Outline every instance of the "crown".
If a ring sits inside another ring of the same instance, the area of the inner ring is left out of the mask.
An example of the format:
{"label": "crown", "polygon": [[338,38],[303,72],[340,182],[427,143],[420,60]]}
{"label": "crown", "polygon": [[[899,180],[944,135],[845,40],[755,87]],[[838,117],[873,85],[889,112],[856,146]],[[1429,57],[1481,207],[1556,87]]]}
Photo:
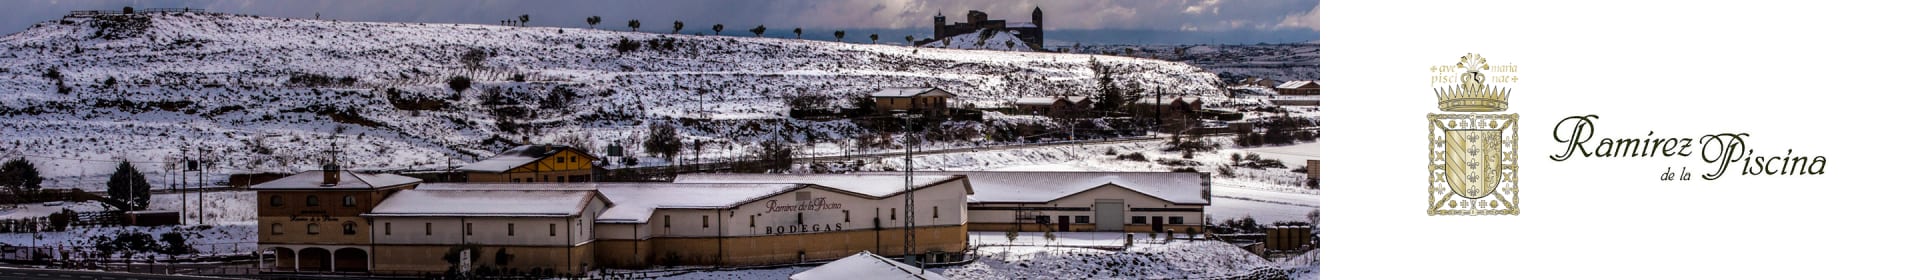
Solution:
{"label": "crown", "polygon": [[1450,87],[1435,88],[1435,92],[1439,100],[1438,104],[1441,110],[1453,112],[1496,112],[1506,110],[1508,98],[1511,90],[1484,84],[1485,76],[1479,71],[1489,69],[1484,58],[1477,54],[1470,54],[1461,57],[1461,62],[1456,64],[1456,68],[1463,68],[1468,71],[1460,75],[1461,84]]}

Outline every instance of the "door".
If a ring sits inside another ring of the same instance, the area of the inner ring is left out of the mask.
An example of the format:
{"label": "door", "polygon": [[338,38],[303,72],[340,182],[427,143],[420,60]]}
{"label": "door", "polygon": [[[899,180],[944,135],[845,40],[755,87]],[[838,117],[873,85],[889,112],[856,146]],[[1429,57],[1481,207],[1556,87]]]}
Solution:
{"label": "door", "polygon": [[1095,218],[1096,230],[1103,231],[1120,231],[1124,229],[1124,204],[1123,200],[1115,199],[1100,199],[1095,201]]}
{"label": "door", "polygon": [[1151,228],[1153,232],[1164,232],[1163,225],[1163,216],[1153,216],[1151,219]]}
{"label": "door", "polygon": [[1070,231],[1069,225],[1071,222],[1069,216],[1061,215],[1056,217],[1058,222],[1056,224],[1058,225],[1056,231],[1061,232],[1066,232]]}

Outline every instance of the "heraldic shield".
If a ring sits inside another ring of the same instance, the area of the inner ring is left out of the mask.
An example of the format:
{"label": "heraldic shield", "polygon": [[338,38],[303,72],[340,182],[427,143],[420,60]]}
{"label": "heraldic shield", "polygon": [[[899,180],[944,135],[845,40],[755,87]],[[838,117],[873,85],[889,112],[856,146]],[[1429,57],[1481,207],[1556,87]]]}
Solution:
{"label": "heraldic shield", "polygon": [[1478,215],[1499,214],[1517,214],[1517,118],[1517,114],[1430,114],[1431,131],[1430,146],[1430,214]]}
{"label": "heraldic shield", "polygon": [[1449,113],[1429,114],[1429,195],[1428,215],[1518,215],[1518,114],[1497,112],[1506,111],[1511,89],[1489,84],[1485,71],[1490,70],[1482,56],[1469,53],[1453,66],[1433,68],[1435,72],[1449,78],[1457,76],[1457,84],[1434,89],[1440,109]]}

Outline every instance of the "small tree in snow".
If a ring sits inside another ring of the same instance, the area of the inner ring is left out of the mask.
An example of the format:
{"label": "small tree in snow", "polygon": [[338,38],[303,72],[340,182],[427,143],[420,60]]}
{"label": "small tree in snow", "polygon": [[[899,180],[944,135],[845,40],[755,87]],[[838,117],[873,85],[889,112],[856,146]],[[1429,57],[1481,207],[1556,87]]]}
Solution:
{"label": "small tree in snow", "polygon": [[673,34],[678,34],[684,27],[684,23],[681,21],[675,20],[677,21],[674,21],[672,26],[673,32]]}
{"label": "small tree in snow", "polygon": [[803,35],[803,31],[802,28],[796,28],[792,31],[794,32],[796,37],[794,38],[799,39]]}
{"label": "small tree in snow", "polygon": [[456,76],[448,80],[448,85],[450,89],[454,90],[458,93],[462,93],[471,87],[472,81],[470,78],[463,76]]}
{"label": "small tree in snow", "polygon": [[115,202],[115,206],[128,211],[145,209],[149,202],[151,186],[142,173],[133,167],[130,162],[123,160],[109,179],[108,184],[108,191],[109,199]]}
{"label": "small tree in snow", "polygon": [[528,21],[530,21],[530,16],[526,14],[523,14],[518,17],[519,21],[519,24],[523,27],[525,26]]}
{"label": "small tree in snow", "polygon": [[845,31],[843,30],[835,30],[833,34],[836,39],[836,42],[843,42],[843,40],[845,36]]}
{"label": "small tree in snow", "polygon": [[649,135],[642,144],[643,148],[646,153],[668,159],[671,162],[681,152],[683,145],[675,127],[669,124],[658,124],[650,127]]}
{"label": "small tree in snow", "polygon": [[38,172],[37,168],[23,158],[17,158],[0,165],[0,187],[3,187],[21,201],[30,201],[33,196],[38,193],[44,179]]}
{"label": "small tree in snow", "polygon": [[716,36],[720,35],[721,31],[724,29],[724,25],[720,24],[714,24],[711,29],[714,31]]}
{"label": "small tree in snow", "polygon": [[[757,37],[762,37],[762,36],[767,29],[766,29],[764,25],[760,25],[748,30],[752,33]],[[716,31],[716,34],[718,34],[718,31]]]}
{"label": "small tree in snow", "polygon": [[590,25],[590,29],[595,28],[596,25],[601,22],[601,17],[597,16],[590,16],[586,18],[586,22]]}
{"label": "small tree in snow", "polygon": [[635,19],[636,20],[631,20],[627,23],[630,29],[630,32],[637,32],[637,28],[641,27],[641,23],[639,20]]}
{"label": "small tree in snow", "polygon": [[877,44],[877,41],[879,37],[877,33],[873,33],[875,34],[870,34],[869,39],[870,39],[870,43]]}

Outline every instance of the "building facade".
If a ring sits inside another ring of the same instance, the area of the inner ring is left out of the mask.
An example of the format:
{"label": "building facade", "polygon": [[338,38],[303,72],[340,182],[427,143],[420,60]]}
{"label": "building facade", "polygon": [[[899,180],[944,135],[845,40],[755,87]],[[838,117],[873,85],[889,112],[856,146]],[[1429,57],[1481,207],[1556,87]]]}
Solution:
{"label": "building facade", "polygon": [[525,145],[506,150],[490,158],[461,166],[456,170],[464,173],[468,182],[522,183],[547,182],[592,182],[594,163],[598,158],[583,150],[572,147],[548,145]]}
{"label": "building facade", "polygon": [[484,184],[426,184],[419,188],[400,192],[365,215],[379,232],[371,234],[376,264],[371,270],[376,274],[405,274],[443,272],[460,265],[446,261],[444,256],[464,250],[469,254],[468,268],[484,267],[500,271],[550,270],[562,274],[582,274],[597,266],[593,256],[594,219],[611,204],[595,191],[587,188],[549,188],[534,186],[507,186]]}
{"label": "building facade", "polygon": [[1205,206],[1210,205],[1210,179],[1207,174],[1187,172],[946,172],[937,174],[965,175],[976,191],[969,204],[969,228],[978,231],[1049,231],[1068,232],[1091,231],[1159,232],[1204,232]]}
{"label": "building facade", "polygon": [[362,215],[396,193],[419,185],[419,179],[389,174],[367,174],[343,171],[330,167],[319,171],[308,171],[250,187],[257,192],[258,248],[277,257],[272,264],[262,263],[262,269],[268,271],[326,273],[364,273],[369,271],[373,249],[369,223]]}

